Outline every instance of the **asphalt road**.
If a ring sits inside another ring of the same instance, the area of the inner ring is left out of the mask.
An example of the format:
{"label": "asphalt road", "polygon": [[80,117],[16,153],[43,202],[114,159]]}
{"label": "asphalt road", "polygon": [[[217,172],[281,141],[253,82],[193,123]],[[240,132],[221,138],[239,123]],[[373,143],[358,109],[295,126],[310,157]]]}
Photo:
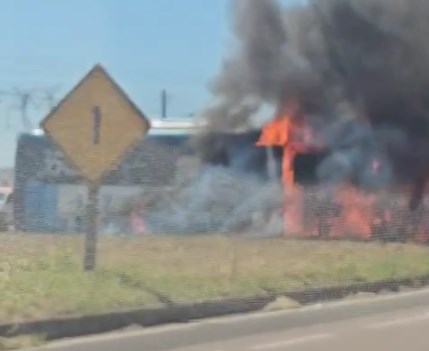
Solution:
{"label": "asphalt road", "polygon": [[55,351],[217,351],[278,351],[282,350],[299,351],[360,351],[364,350],[391,351],[429,351],[429,289],[404,294],[372,298],[315,306],[298,310],[269,313],[263,313],[197,322],[184,325],[174,325],[144,330],[140,329],[66,341],[46,346],[38,350]]}
{"label": "asphalt road", "polygon": [[195,345],[196,346],[173,349],[175,351],[282,351],[286,350],[295,351],[361,351],[366,350],[371,351],[375,350],[380,351],[424,351],[429,350],[429,305],[427,308],[390,313],[371,318],[360,318],[352,320],[309,327],[286,330],[278,332],[252,336],[225,341]]}

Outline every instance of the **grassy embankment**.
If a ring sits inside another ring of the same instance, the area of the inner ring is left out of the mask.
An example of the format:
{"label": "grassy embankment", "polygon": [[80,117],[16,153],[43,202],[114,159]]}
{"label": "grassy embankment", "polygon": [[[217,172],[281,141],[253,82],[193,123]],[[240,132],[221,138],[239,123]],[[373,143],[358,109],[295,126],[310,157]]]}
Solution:
{"label": "grassy embankment", "polygon": [[97,272],[90,274],[82,273],[82,238],[68,238],[61,236],[28,236],[11,235],[0,237],[0,322],[103,312],[116,309],[161,305],[169,302],[198,301],[233,296],[246,296],[271,291],[284,291],[348,283],[414,276],[429,273],[429,248],[411,245],[337,242],[312,242],[277,239],[269,240],[235,240],[233,245],[229,239],[219,236],[210,237],[121,239],[105,238],[100,240]]}

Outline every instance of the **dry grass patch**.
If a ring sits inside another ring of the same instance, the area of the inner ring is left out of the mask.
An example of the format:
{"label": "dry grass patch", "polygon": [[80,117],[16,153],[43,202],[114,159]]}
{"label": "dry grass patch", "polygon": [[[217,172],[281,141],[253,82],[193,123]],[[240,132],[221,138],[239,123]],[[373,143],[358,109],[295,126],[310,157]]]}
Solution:
{"label": "dry grass patch", "polygon": [[0,322],[103,312],[114,309],[152,306],[177,302],[187,302],[235,296],[246,296],[272,291],[284,291],[349,283],[415,276],[429,273],[429,248],[411,245],[368,243],[295,241],[280,239],[260,240],[230,239],[220,236],[144,238],[134,239],[100,238],[97,273],[89,274],[82,273],[82,248],[83,238],[48,235],[6,235],[0,242]]}

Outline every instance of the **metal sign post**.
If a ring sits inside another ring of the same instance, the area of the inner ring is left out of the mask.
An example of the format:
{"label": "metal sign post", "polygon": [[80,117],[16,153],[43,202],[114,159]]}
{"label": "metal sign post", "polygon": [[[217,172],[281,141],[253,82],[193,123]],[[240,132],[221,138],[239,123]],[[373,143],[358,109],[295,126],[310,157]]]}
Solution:
{"label": "metal sign post", "polygon": [[104,176],[114,168],[122,159],[127,152],[143,139],[150,127],[150,123],[143,114],[100,65],[96,65],[85,77],[42,122],[42,128],[64,154],[66,158],[79,172],[88,185],[88,197],[85,221],[86,230],[84,260],[84,271],[93,271],[96,267],[97,241],[99,214],[98,200],[100,189]]}
{"label": "metal sign post", "polygon": [[[99,200],[100,182],[89,182],[87,185],[87,201],[86,212],[87,214],[85,239],[84,268],[85,271],[93,271],[96,267],[97,244],[99,215]],[[93,116],[93,125],[92,127],[93,131],[92,136],[94,145],[98,145],[100,142],[101,114],[99,106],[95,106],[92,110]]]}
{"label": "metal sign post", "polygon": [[99,211],[99,193],[100,187],[99,183],[89,183],[88,186],[87,211],[87,221],[86,228],[84,262],[84,267],[85,271],[91,271],[95,270],[96,266],[97,242],[98,233]]}

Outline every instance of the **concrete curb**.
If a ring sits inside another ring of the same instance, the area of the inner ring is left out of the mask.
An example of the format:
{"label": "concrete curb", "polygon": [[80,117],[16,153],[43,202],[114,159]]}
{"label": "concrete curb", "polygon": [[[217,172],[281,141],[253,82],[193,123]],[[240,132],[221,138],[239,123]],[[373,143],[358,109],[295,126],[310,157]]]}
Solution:
{"label": "concrete curb", "polygon": [[338,300],[357,293],[379,293],[383,291],[399,291],[403,288],[416,288],[429,285],[429,275],[419,277],[400,280],[389,280],[370,283],[353,284],[346,286],[341,286],[283,293],[275,293],[259,296],[229,299],[200,303],[175,305],[167,307],[118,311],[96,315],[12,323],[0,325],[0,336],[9,337],[32,334],[42,334],[49,340],[109,332],[127,327],[131,325],[138,325],[146,327],[172,323],[186,323],[193,320],[216,317],[260,311],[268,304],[274,301],[278,296],[286,296],[302,304],[308,304],[325,301]]}

